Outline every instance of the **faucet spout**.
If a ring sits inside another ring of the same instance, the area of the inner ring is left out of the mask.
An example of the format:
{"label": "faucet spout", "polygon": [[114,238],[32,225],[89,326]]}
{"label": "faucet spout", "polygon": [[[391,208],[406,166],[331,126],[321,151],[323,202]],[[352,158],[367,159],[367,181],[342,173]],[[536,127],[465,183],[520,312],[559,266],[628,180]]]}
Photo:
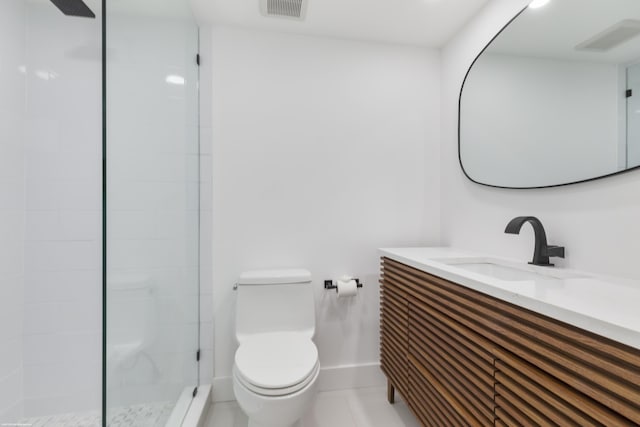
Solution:
{"label": "faucet spout", "polygon": [[532,262],[529,264],[543,266],[554,266],[550,262],[550,257],[559,257],[564,258],[564,247],[554,246],[549,246],[547,243],[547,239],[545,230],[540,220],[535,217],[529,216],[521,216],[513,219],[508,223],[505,229],[505,233],[510,234],[519,234],[523,225],[526,223],[530,223],[534,229],[535,241],[534,254]]}

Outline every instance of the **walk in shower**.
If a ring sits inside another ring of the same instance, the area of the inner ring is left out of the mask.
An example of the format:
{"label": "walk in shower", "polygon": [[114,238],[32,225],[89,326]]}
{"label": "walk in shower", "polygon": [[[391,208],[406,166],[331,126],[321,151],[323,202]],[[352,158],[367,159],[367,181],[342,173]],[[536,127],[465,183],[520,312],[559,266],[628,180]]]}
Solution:
{"label": "walk in shower", "polygon": [[180,426],[199,383],[200,184],[199,98],[198,79],[198,30],[185,0],[1,0],[0,5],[0,425],[29,425],[47,427],[113,427]]}

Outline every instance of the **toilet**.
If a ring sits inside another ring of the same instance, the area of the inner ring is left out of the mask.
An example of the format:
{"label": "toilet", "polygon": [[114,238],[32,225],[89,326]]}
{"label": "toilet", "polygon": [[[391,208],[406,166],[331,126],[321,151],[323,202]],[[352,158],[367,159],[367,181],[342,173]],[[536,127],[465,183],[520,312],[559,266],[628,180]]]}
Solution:
{"label": "toilet", "polygon": [[250,271],[241,274],[237,288],[236,320],[235,333],[239,346],[236,352],[233,370],[233,387],[237,402],[249,419],[249,427],[288,427],[296,425],[309,408],[315,396],[320,368],[317,349],[312,340],[315,333],[315,311],[310,271],[300,269]]}

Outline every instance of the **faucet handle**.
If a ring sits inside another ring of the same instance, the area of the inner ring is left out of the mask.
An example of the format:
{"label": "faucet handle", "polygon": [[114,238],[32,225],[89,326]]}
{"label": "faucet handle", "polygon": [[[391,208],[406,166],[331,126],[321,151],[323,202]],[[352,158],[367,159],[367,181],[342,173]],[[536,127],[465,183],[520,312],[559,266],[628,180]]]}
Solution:
{"label": "faucet handle", "polygon": [[547,246],[545,250],[545,255],[549,257],[554,257],[565,258],[565,248],[560,246]]}

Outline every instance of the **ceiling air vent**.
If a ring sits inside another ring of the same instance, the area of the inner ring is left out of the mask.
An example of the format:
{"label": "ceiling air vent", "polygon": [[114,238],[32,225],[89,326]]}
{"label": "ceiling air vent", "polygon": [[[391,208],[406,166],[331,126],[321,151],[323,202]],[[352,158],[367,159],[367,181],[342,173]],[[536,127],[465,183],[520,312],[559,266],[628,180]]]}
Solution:
{"label": "ceiling air vent", "polygon": [[260,0],[260,5],[261,13],[265,16],[280,17],[298,20],[303,20],[305,16],[307,0]]}
{"label": "ceiling air vent", "polygon": [[581,50],[599,52],[606,52],[637,36],[640,32],[640,21],[636,20],[624,20],[607,29],[590,39],[576,46],[576,50]]}

